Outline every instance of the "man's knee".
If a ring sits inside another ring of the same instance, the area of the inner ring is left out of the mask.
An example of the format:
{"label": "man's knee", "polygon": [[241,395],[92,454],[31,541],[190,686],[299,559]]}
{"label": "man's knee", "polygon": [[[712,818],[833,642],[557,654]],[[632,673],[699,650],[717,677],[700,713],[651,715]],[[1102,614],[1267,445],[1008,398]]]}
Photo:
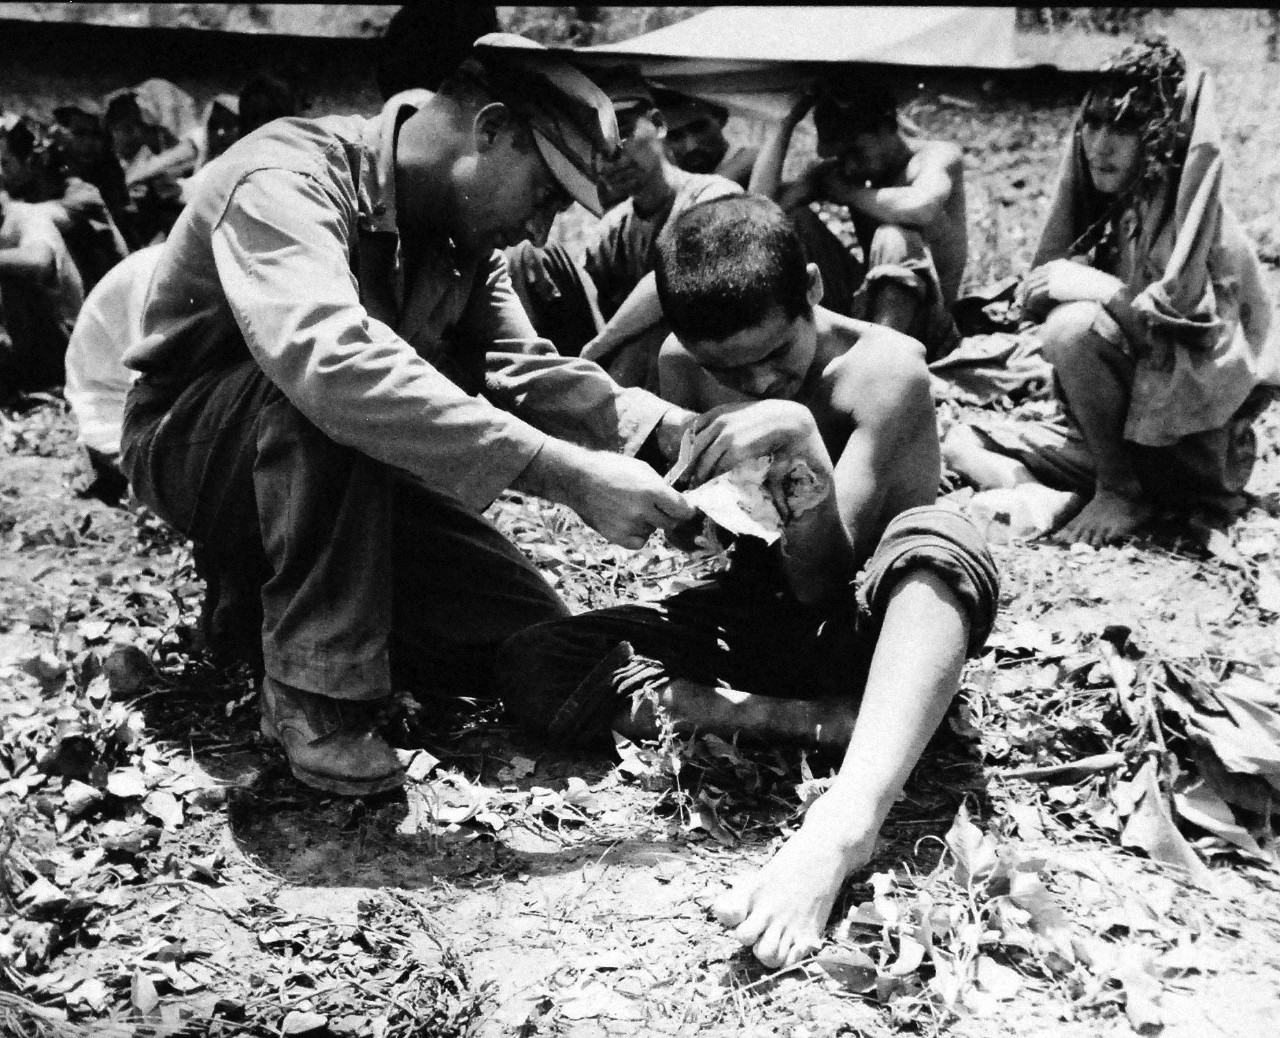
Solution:
{"label": "man's knee", "polygon": [[871,269],[883,265],[894,265],[925,262],[929,257],[928,247],[921,233],[917,229],[895,224],[885,224],[878,227],[873,236],[868,253],[868,264]]}
{"label": "man's knee", "polygon": [[969,620],[970,630],[968,654],[973,657],[980,651],[993,625],[998,606],[999,592],[998,571],[981,532],[969,519],[957,511],[936,505],[907,509],[891,521],[859,580],[858,597],[860,611],[874,619],[882,618],[892,589],[912,571],[928,570],[937,575],[954,594]]}
{"label": "man's knee", "polygon": [[607,655],[609,646],[603,646],[595,659],[576,642],[574,625],[568,620],[553,620],[536,624],[514,633],[500,645],[493,659],[493,690],[513,720],[524,727],[544,736],[559,710],[581,684],[600,657]]}
{"label": "man's knee", "polygon": [[1068,369],[1068,374],[1076,364],[1087,363],[1092,368],[1098,356],[1100,345],[1106,344],[1094,331],[1102,304],[1092,301],[1079,301],[1057,305],[1041,326],[1042,354],[1057,370]]}

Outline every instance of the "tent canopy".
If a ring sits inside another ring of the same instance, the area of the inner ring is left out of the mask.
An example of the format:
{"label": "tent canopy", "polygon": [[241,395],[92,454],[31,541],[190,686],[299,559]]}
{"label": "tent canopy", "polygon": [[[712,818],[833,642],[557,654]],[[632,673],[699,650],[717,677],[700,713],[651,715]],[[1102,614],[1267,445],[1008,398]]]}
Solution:
{"label": "tent canopy", "polygon": [[812,83],[832,63],[874,66],[891,81],[907,83],[941,72],[979,74],[1078,72],[1096,69],[1101,56],[1075,54],[1068,61],[1046,62],[1028,55],[1015,31],[1015,7],[718,7],[630,40],[583,48],[555,48],[586,69],[625,64],[637,64],[642,74],[656,84],[718,102],[737,114],[774,120],[785,114],[791,93]]}
{"label": "tent canopy", "polygon": [[720,7],[627,41],[586,48],[580,52],[629,57],[778,62],[872,62],[902,65],[955,66],[997,69],[1020,67],[1014,49],[1015,8],[969,7]]}

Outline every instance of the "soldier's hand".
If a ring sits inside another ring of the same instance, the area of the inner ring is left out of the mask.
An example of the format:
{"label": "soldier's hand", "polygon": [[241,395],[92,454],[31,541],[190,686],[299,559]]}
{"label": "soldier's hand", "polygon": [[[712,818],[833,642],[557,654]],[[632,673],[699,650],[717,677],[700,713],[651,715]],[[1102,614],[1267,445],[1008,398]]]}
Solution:
{"label": "soldier's hand", "polygon": [[695,515],[695,509],[650,466],[631,457],[605,452],[590,451],[550,438],[515,484],[515,488],[529,491],[570,507],[589,525],[612,542],[631,549],[641,548],[656,529],[671,530]]}
{"label": "soldier's hand", "polygon": [[633,458],[602,452],[590,452],[590,469],[580,475],[581,489],[577,501],[566,501],[585,522],[612,542],[631,549],[642,548],[655,529],[672,530],[695,515],[695,509],[650,466]]}

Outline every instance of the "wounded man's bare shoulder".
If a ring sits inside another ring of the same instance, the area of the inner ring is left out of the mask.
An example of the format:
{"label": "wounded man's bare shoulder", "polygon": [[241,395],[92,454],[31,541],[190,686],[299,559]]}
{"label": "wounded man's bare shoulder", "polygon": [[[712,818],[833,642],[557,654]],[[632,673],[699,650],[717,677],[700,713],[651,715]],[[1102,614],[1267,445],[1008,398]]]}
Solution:
{"label": "wounded man's bare shoulder", "polygon": [[919,340],[888,327],[870,322],[857,321],[856,344],[846,351],[842,359],[847,363],[852,371],[871,373],[888,371],[897,374],[908,373],[918,367],[923,368],[925,364],[925,347]]}
{"label": "wounded man's bare shoulder", "polygon": [[924,356],[924,347],[918,340],[879,325],[867,324],[855,346],[840,357],[830,369],[833,404],[838,408],[864,417],[885,407],[896,407],[905,398],[918,394],[921,388],[928,391],[928,371]]}

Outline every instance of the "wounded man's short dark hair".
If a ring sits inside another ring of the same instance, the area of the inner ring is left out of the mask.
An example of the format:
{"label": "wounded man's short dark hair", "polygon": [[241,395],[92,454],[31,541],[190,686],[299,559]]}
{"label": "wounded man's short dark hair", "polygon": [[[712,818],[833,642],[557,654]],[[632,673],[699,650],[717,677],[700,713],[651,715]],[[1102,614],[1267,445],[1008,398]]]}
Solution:
{"label": "wounded man's short dark hair", "polygon": [[780,306],[790,321],[811,311],[808,299],[807,262],[804,249],[788,217],[775,202],[758,196],[740,195],[700,203],[683,212],[660,236],[655,271],[658,295],[666,318],[677,338],[694,341],[721,341],[762,321],[775,304]]}

